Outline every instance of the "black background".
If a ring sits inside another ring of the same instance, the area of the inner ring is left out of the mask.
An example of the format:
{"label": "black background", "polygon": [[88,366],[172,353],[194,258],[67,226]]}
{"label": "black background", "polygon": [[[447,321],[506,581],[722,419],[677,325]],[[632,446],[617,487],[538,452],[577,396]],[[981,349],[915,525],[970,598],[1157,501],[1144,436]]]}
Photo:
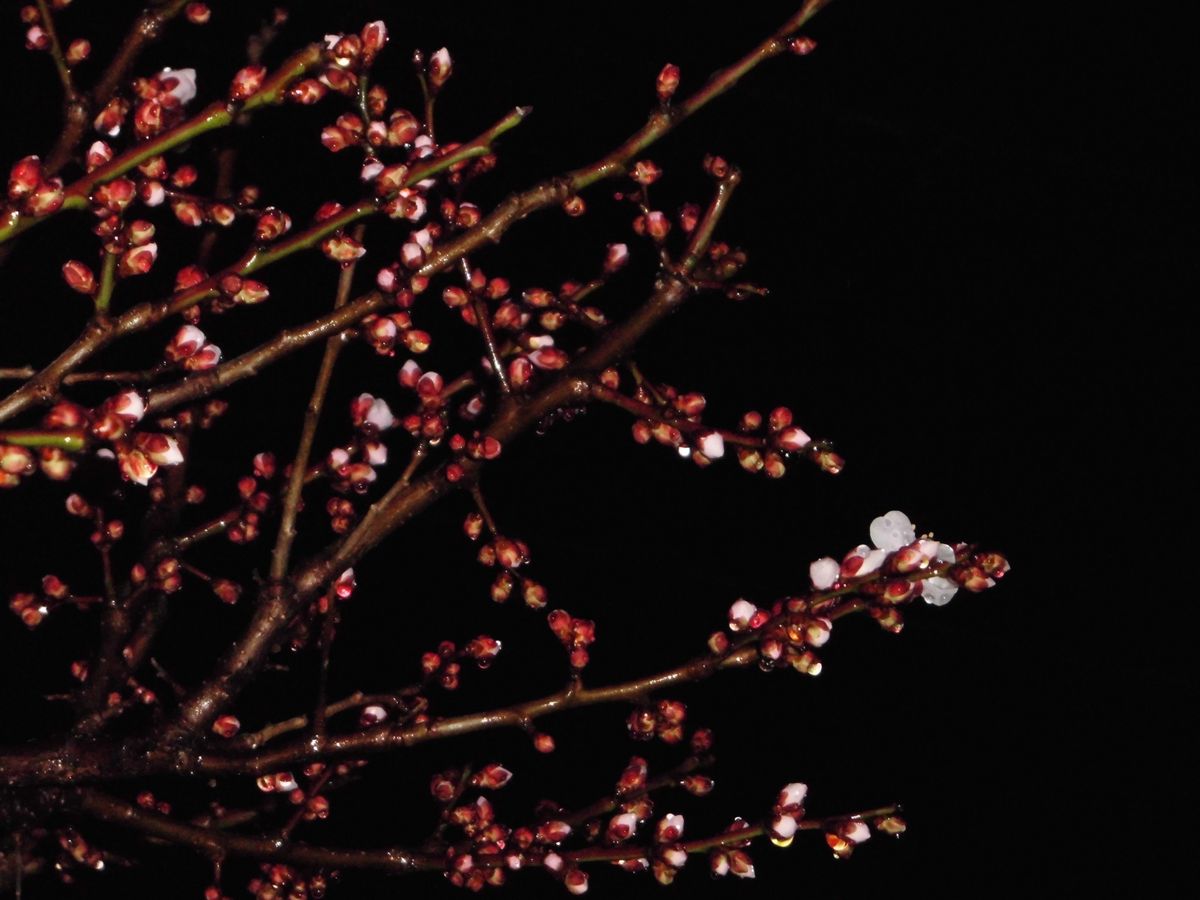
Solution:
{"label": "black background", "polygon": [[[757,849],[757,884],[712,883],[694,859],[673,889],[745,897],[792,889],[814,896],[861,896],[910,888],[932,896],[1073,889],[1128,896],[1156,880],[1177,894],[1186,827],[1184,656],[1190,646],[1187,542],[1162,528],[1187,500],[1165,461],[1192,411],[1179,394],[1187,302],[1193,300],[1197,145],[1185,37],[1163,5],[837,2],[812,24],[817,53],[767,65],[648,154],[667,169],[655,205],[707,199],[698,159],[709,150],[736,162],[746,175],[719,235],[749,250],[748,277],[771,287],[770,298],[738,305],[704,295],[652,335],[638,355],[650,377],[707,393],[714,423],[786,402],[809,433],[833,438],[850,463],[836,480],[799,465],[781,483],[748,477],[730,461],[701,472],[660,448],[633,445],[624,416],[602,409],[511,446],[483,484],[504,529],[527,540],[553,604],[599,622],[589,679],[597,683],[649,672],[696,653],[738,595],[765,603],[806,586],[808,561],[864,542],[871,518],[896,507],[946,540],[973,539],[1007,552],[1015,568],[998,590],[914,611],[899,638],[864,620],[838,624],[819,679],[747,671],[680,692],[693,723],[717,729],[717,790],[703,802],[673,795],[658,808],[686,811],[692,837],[740,815],[761,816],[783,782],[807,780],[812,815],[902,800],[912,830],[899,842],[876,837],[848,862],[835,862],[815,834],[785,850]],[[384,17],[392,38],[379,70],[400,102],[416,103],[406,61],[411,48],[451,47],[457,69],[438,107],[442,139],[467,139],[518,102],[535,114],[501,145],[501,167],[475,193],[482,206],[535,179],[595,159],[643,122],[663,62],[682,66],[685,93],[791,14],[789,3],[454,4],[436,8],[350,0],[298,9],[267,57],[272,62],[307,40]],[[333,657],[337,688],[380,688],[412,678],[420,651],[487,630],[506,643],[499,662],[440,707],[448,712],[539,695],[562,682],[561,658],[539,615],[488,601],[487,578],[457,528],[467,504],[455,498],[398,534],[365,563]],[[539,758],[517,734],[497,733],[376,760],[366,783],[333,796],[334,817],[300,835],[314,842],[378,846],[422,839],[431,824],[426,779],[444,764],[501,759],[518,774],[499,802],[502,816],[519,821],[540,796],[577,807],[605,791],[633,751],[615,706],[547,721],[560,751]],[[43,361],[81,326],[87,312],[56,275],[62,261],[94,252],[76,216],[26,236],[1,277],[3,365]],[[316,134],[336,113],[333,99],[311,110],[265,111],[243,132],[239,174],[302,222],[319,201],[355,198],[354,160],[322,151]],[[234,408],[221,427],[197,444],[194,470],[220,509],[258,449],[289,456],[317,355],[309,351],[229,393]],[[626,239],[630,214],[597,188],[583,221],[545,213],[475,261],[521,288],[591,275],[605,242]],[[31,635],[12,616],[0,621],[5,737],[14,742],[60,723],[38,694],[66,687],[66,663],[89,644],[88,620],[65,612]],[[32,483],[2,497],[2,591],[26,590],[46,571],[95,580],[84,531],[58,514],[65,488]],[[27,53],[9,5],[0,51],[6,84],[0,157],[7,160],[48,147],[58,128],[58,89],[47,58]],[[221,93],[266,5],[252,1],[217,11],[206,29],[175,24],[137,69],[197,67],[201,103]],[[271,302],[204,325],[230,356],[280,325],[320,314],[333,296],[333,266],[314,256],[266,273]],[[95,896],[198,896],[207,868],[185,851],[139,849],[118,834],[90,833],[147,864],[84,883]],[[183,594],[162,655],[193,682],[244,617],[196,589]],[[322,447],[345,435],[344,399],[364,389],[395,398],[392,363],[358,350],[345,356]],[[267,678],[236,709],[246,724],[304,709],[308,658],[296,659],[296,679]],[[89,35],[103,60],[133,4],[78,2],[59,18],[64,36]],[[117,304],[162,293],[189,251],[188,234],[159,215],[161,258],[152,277],[122,289]],[[446,373],[475,354],[472,336],[428,299],[416,315],[440,339],[430,359]],[[332,896],[451,895],[435,875],[403,882],[354,874]],[[602,296],[614,316],[646,296],[654,263],[629,234],[638,261]],[[656,893],[652,879],[593,869],[592,895]],[[238,575],[262,564],[252,550],[220,546],[201,552],[202,565]],[[369,261],[393,253],[398,232],[381,225],[368,233]],[[562,894],[534,871],[511,879],[515,895]],[[121,356],[122,366],[152,363],[164,333]],[[315,517],[301,549],[314,550],[325,533]],[[185,808],[188,797],[167,781],[153,787]],[[230,235],[217,252],[233,259],[245,236]],[[211,174],[204,138],[191,152]],[[652,764],[673,754],[649,747]]]}

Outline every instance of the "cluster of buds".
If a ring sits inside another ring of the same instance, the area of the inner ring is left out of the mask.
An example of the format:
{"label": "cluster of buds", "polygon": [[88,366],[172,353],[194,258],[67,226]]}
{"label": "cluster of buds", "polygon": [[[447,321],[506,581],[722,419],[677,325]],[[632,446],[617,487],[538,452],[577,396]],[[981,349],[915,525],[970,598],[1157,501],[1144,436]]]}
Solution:
{"label": "cluster of buds", "polygon": [[777,846],[786,847],[790,845],[798,828],[798,824],[804,817],[804,803],[807,792],[807,785],[799,782],[787,784],[781,791],[774,806],[769,828],[771,841]]}
{"label": "cluster of buds", "polygon": [[[632,427],[632,434],[635,441],[643,445],[653,441],[676,450],[681,457],[690,458],[699,466],[704,467],[725,455],[725,438],[719,430],[699,428],[707,400],[703,394],[696,392],[681,392],[669,384],[651,385],[647,382],[640,382],[631,395],[637,403],[655,408],[657,412],[656,418],[642,418],[635,421]],[[599,381],[603,387],[615,391],[620,383],[619,372],[610,368],[601,373]]]}
{"label": "cluster of buds", "polygon": [[[749,846],[750,841],[731,841],[709,850],[709,865],[711,874],[715,877],[722,877],[732,874],[740,878],[754,879],[756,875],[753,860],[744,848]],[[724,835],[736,835],[740,832],[750,830],[751,825],[738,817],[724,831]]]}
{"label": "cluster of buds", "polygon": [[455,690],[459,685],[459,678],[461,670],[461,665],[457,660],[463,655],[452,641],[443,641],[438,646],[437,650],[424,653],[421,658],[421,667],[423,678],[426,682],[437,682],[443,688],[447,690]]}
{"label": "cluster of buds", "polygon": [[[231,542],[239,544],[251,543],[258,538],[262,515],[268,510],[272,502],[271,483],[277,475],[277,467],[274,455],[269,452],[260,452],[252,458],[252,472],[239,478],[237,482],[237,492],[241,504],[237,520],[226,529],[226,536]],[[218,590],[214,584],[214,590],[223,602],[230,603],[236,602],[238,594],[227,590]]]}
{"label": "cluster of buds", "polygon": [[[548,592],[542,584],[528,577],[518,575],[516,569],[528,565],[530,558],[529,546],[523,541],[497,534],[493,540],[482,544],[477,554],[477,561],[486,567],[500,566],[502,570],[493,581],[490,592],[493,601],[499,603],[507,602],[519,586],[524,603],[530,608],[543,609],[548,603]],[[464,533],[471,541],[479,541],[485,529],[485,518],[480,512],[471,512],[466,517],[463,524]]]}
{"label": "cluster of buds", "polygon": [[13,207],[30,216],[41,216],[53,213],[62,207],[65,197],[63,182],[61,178],[45,176],[39,156],[27,156],[17,161],[11,168],[7,188],[8,200]]}
{"label": "cluster of buds", "polygon": [[842,859],[849,857],[857,845],[863,843],[871,837],[871,831],[867,823],[859,819],[851,819],[838,824],[834,829],[826,833],[826,842],[837,858]]}
{"label": "cluster of buds", "polygon": [[165,816],[170,815],[172,807],[169,801],[159,799],[152,792],[148,791],[142,791],[136,796],[135,801],[138,806],[144,809],[151,810]]}
{"label": "cluster of buds", "polygon": [[781,478],[786,472],[786,461],[791,456],[804,456],[828,474],[838,474],[844,467],[844,460],[824,442],[813,441],[805,431],[794,424],[791,410],[786,407],[777,407],[765,418],[758,411],[750,411],[744,414],[739,422],[738,431],[748,435],[762,435],[764,447],[738,447],[738,461],[745,470],[752,473],[762,473],[771,478]]}
{"label": "cluster of buds", "polygon": [[563,609],[551,611],[547,618],[550,629],[568,652],[570,664],[573,670],[578,671],[584,668],[589,660],[588,648],[595,640],[595,621],[573,617]]}
{"label": "cluster of buds", "polygon": [[[538,324],[545,332],[556,332],[569,322],[577,322],[589,329],[604,327],[608,321],[604,312],[598,307],[582,303],[603,282],[596,280],[585,286],[573,281],[566,281],[561,284],[557,293],[545,288],[534,287],[521,292],[519,303],[526,315],[522,315],[520,322],[522,329],[536,316]],[[547,343],[545,339],[548,335],[538,336],[518,333],[517,340],[520,345],[534,352],[552,347],[554,343]],[[496,318],[497,327],[503,327],[513,321],[510,316],[502,315],[498,310]]]}
{"label": "cluster of buds", "polygon": [[[494,806],[486,797],[480,796],[472,802],[459,805],[446,811],[443,818],[446,823],[461,830],[469,844],[458,844],[447,853],[446,877],[454,885],[477,891],[486,886],[500,887],[506,880],[505,853],[511,854],[510,841],[516,835],[508,826],[496,821]],[[444,774],[435,778],[432,788],[436,797],[444,802],[453,802],[458,788]],[[502,787],[511,777],[511,773],[496,763],[484,769],[491,774],[484,778],[497,783],[480,785],[486,787]]]}
{"label": "cluster of buds", "polygon": [[[527,544],[523,541],[498,535],[492,541],[483,543],[480,547],[477,557],[480,564],[488,567],[498,565],[507,570],[513,571],[530,561],[530,552]],[[474,527],[474,521],[470,520],[468,527]]]}
{"label": "cluster of buds", "polygon": [[384,315],[370,315],[364,318],[357,334],[381,356],[395,356],[397,345],[403,345],[410,353],[424,353],[431,344],[432,339],[430,334],[423,330],[414,328],[411,313],[401,311]]}
{"label": "cluster of buds", "polygon": [[510,571],[506,570],[499,573],[490,588],[490,596],[494,602],[505,603],[519,586],[523,603],[530,609],[544,609],[548,604],[548,591],[543,584],[529,577],[518,578]]}
{"label": "cluster of buds", "polygon": [[[398,372],[398,381],[401,386],[415,393],[419,407],[403,417],[402,426],[411,436],[432,446],[439,446],[445,437],[449,426],[449,415],[446,407],[445,380],[439,373],[434,371],[424,371],[415,360],[408,359]],[[421,353],[429,345],[427,340],[417,348]]]}
{"label": "cluster of buds", "polygon": [[627,728],[631,737],[636,740],[651,740],[656,737],[668,744],[675,744],[683,741],[686,715],[686,705],[680,701],[662,700],[652,707],[640,707],[633,710],[627,720]]}
{"label": "cluster of buds", "polygon": [[157,472],[159,467],[177,465],[185,459],[177,441],[169,435],[158,433],[136,433],[131,440],[118,440],[114,445],[118,466],[124,478],[140,485],[147,485]]}
{"label": "cluster of buds", "polygon": [[12,595],[9,602],[9,608],[30,629],[37,627],[55,609],[68,604],[85,607],[97,601],[99,598],[74,595],[68,585],[55,575],[49,574],[42,578],[40,593],[20,592]]}
{"label": "cluster of buds", "polygon": [[946,544],[925,536],[919,537],[907,516],[900,511],[892,511],[872,521],[870,532],[874,547],[860,544],[847,553],[840,563],[828,556],[812,562],[809,574],[815,591],[830,591],[851,588],[867,602],[870,615],[886,630],[898,633],[904,625],[899,607],[920,597],[928,604],[942,606],[949,602],[960,588],[979,593],[993,586],[1009,569],[1008,560],[1000,554],[979,550],[967,544]]}
{"label": "cluster of buds", "polygon": [[[738,599],[728,610],[728,629],[734,633],[747,632],[754,633],[757,639],[759,664],[766,671],[781,665],[787,665],[804,674],[817,675],[821,670],[821,663],[814,650],[828,641],[832,626],[831,619],[811,614],[808,602],[800,597],[777,602],[770,610],[760,609],[748,600]],[[732,640],[723,632],[716,632],[709,638],[708,645],[713,654],[722,655],[729,650]]]}
{"label": "cluster of buds", "polygon": [[194,69],[174,70],[170,68],[165,68],[157,74],[148,78],[136,78],[132,85],[136,103],[133,109],[132,125],[136,137],[143,140],[150,138],[175,125],[182,119],[185,105],[196,96],[196,73]]}
{"label": "cluster of buds", "polygon": [[179,328],[164,350],[164,358],[168,363],[177,364],[188,371],[202,371],[214,368],[221,360],[221,351],[219,347],[208,342],[205,333],[194,325],[186,324]]}
{"label": "cluster of buds", "polygon": [[[321,898],[325,896],[328,886],[328,880],[325,874],[318,872],[306,874],[295,867],[283,864],[263,862],[259,867],[260,875],[250,880],[247,886],[254,900],[275,900],[286,897]],[[218,888],[210,888],[212,900],[224,900]],[[210,896],[207,892],[204,900],[210,900]]]}

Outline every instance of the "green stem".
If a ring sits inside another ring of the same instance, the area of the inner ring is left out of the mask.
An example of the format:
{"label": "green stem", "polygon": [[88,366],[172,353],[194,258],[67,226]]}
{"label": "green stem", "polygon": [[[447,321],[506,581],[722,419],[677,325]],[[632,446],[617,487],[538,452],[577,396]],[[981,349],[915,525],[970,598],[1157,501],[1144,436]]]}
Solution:
{"label": "green stem", "polygon": [[97,316],[104,316],[108,312],[115,284],[115,276],[118,254],[111,252],[105,251],[101,271],[101,277],[98,290],[94,298],[94,311]]}
{"label": "green stem", "polygon": [[57,430],[33,429],[13,429],[11,430],[0,430],[0,443],[30,448],[41,448],[46,447],[63,449],[69,452],[83,450],[87,440],[85,432],[81,429]]}
{"label": "green stem", "polygon": [[64,56],[51,11],[46,0],[37,0],[37,6],[41,25],[50,40],[49,52],[53,61],[64,92],[64,100],[67,104],[73,101],[77,95],[70,69]]}

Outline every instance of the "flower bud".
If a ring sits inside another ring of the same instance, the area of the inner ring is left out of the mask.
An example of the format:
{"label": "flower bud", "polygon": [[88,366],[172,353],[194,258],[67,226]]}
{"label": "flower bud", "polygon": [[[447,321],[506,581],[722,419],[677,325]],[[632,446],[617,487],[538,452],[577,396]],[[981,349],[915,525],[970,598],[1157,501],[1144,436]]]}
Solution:
{"label": "flower bud", "polygon": [[236,102],[245,100],[258,92],[264,82],[267,72],[266,67],[261,65],[250,65],[238,71],[235,75],[230,85],[229,94],[230,99]]}
{"label": "flower bud", "polygon": [[85,264],[77,260],[70,260],[62,266],[63,277],[69,287],[78,292],[85,294],[91,294],[95,287],[95,279],[92,270]]}
{"label": "flower bud", "polygon": [[429,80],[432,86],[436,90],[441,88],[451,76],[453,68],[452,58],[447,48],[443,47],[437,51],[430,57],[427,69]]}
{"label": "flower bud", "polygon": [[668,63],[660,71],[656,79],[656,92],[660,101],[666,103],[674,94],[680,82],[680,70],[678,66]]}

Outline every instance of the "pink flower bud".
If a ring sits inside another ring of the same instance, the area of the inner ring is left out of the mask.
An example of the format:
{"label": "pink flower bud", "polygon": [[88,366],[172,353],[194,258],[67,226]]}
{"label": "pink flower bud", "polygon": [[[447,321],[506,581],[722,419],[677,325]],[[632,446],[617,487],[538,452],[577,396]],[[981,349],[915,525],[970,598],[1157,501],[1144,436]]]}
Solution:
{"label": "pink flower bud", "polygon": [[816,618],[808,621],[805,626],[804,633],[805,643],[810,646],[815,647],[823,646],[829,639],[831,632],[832,622],[825,618]]}
{"label": "pink flower bud", "polygon": [[153,463],[160,466],[165,465],[169,466],[181,463],[184,459],[182,452],[177,442],[174,438],[164,434],[153,433],[151,434],[140,434],[136,436],[137,449],[144,453]]}
{"label": "pink flower bud", "polygon": [[387,143],[391,146],[397,147],[413,143],[421,133],[421,125],[414,115],[406,110],[400,109],[395,111],[390,115],[387,127]]}
{"label": "pink flower bud", "polygon": [[61,208],[65,198],[62,178],[52,178],[47,180],[40,182],[26,200],[25,209],[30,215],[39,216],[51,214]]}
{"label": "pink flower bud", "polygon": [[656,824],[655,841],[659,843],[670,843],[678,841],[683,836],[684,826],[684,817],[677,814],[668,814]]}
{"label": "pink flower bud", "polygon": [[84,294],[91,294],[95,286],[94,274],[90,268],[82,262],[75,260],[70,260],[62,266],[63,277],[70,288]]}
{"label": "pink flower bud", "polygon": [[221,360],[222,352],[219,346],[212,344],[205,344],[195,353],[183,360],[183,367],[189,371],[205,371],[216,367]]}
{"label": "pink flower bud", "polygon": [[184,325],[177,332],[165,349],[164,356],[169,362],[176,362],[195,354],[205,342],[206,336],[200,329],[192,325]]}
{"label": "pink flower bud", "polygon": [[797,830],[797,823],[795,818],[790,815],[785,814],[775,815],[770,827],[771,836],[777,840],[782,841],[788,841],[793,837]]}
{"label": "pink flower bud", "polygon": [[563,880],[564,885],[569,893],[573,895],[581,895],[587,892],[588,888],[588,876],[586,872],[581,869],[575,868],[567,872]]}
{"label": "pink flower bud", "polygon": [[128,112],[128,103],[122,98],[118,97],[111,100],[100,112],[96,117],[93,124],[98,132],[108,137],[115,137],[119,135],[123,121]]}
{"label": "pink flower bud", "polygon": [[816,41],[807,36],[798,36],[790,41],[788,46],[790,51],[797,56],[807,56],[815,50],[817,45]]}
{"label": "pink flower bud", "polygon": [[406,267],[410,269],[416,269],[421,267],[425,260],[425,251],[416,242],[408,242],[402,245],[399,255],[400,262]]}
{"label": "pink flower bud", "polygon": [[225,604],[232,605],[236,603],[240,596],[241,592],[241,588],[235,583],[226,579],[215,579],[212,584],[212,589],[215,595]]}
{"label": "pink flower bud", "polygon": [[25,475],[32,474],[34,470],[34,458],[31,452],[25,448],[14,445],[0,444],[0,472],[10,475]]}
{"label": "pink flower bud", "polygon": [[161,181],[156,180],[152,180],[143,183],[139,190],[139,195],[144,205],[151,207],[156,207],[162,204],[166,198],[166,191]]}
{"label": "pink flower bud", "polygon": [[645,233],[658,242],[664,241],[671,229],[671,224],[669,219],[662,211],[652,211],[644,216],[644,227]]}
{"label": "pink flower bud", "polygon": [[116,414],[132,422],[137,422],[143,417],[146,408],[144,399],[136,390],[130,389],[118,394],[110,400],[111,409]]}
{"label": "pink flower bud", "polygon": [[347,235],[339,232],[324,239],[321,244],[322,251],[328,258],[341,263],[349,263],[363,256],[366,251],[362,244]]}
{"label": "pink flower bud", "polygon": [[356,585],[354,570],[352,568],[344,571],[338,578],[334,584],[333,590],[335,595],[342,600],[347,600],[353,595]]}
{"label": "pink flower bud", "polygon": [[317,79],[310,78],[301,80],[291,85],[287,91],[288,99],[300,105],[312,105],[320,101],[326,94],[329,89]]}
{"label": "pink flower bud", "polygon": [[376,20],[365,25],[361,32],[362,48],[365,54],[372,56],[382,49],[388,38],[386,24],[381,20]]}
{"label": "pink flower bud", "polygon": [[513,778],[513,773],[498,763],[487,764],[475,777],[474,782],[476,786],[487,789],[498,789],[503,787]]}
{"label": "pink flower bud", "polygon": [[156,243],[151,242],[128,250],[122,254],[118,263],[118,271],[125,276],[133,276],[145,274],[150,270],[157,256],[158,249]]}
{"label": "pink flower bud", "polygon": [[230,99],[234,101],[243,101],[259,91],[264,81],[267,73],[266,67],[261,65],[250,65],[238,71],[231,82],[229,93]]}
{"label": "pink flower bud", "polygon": [[239,290],[232,296],[235,303],[250,305],[265,301],[269,296],[269,290],[265,284],[251,279],[246,279]]}
{"label": "pink flower bud", "polygon": [[838,829],[838,834],[846,840],[852,843],[857,844],[863,843],[871,837],[871,833],[869,828],[865,822],[858,820],[843,823]]}
{"label": "pink flower bud", "polygon": [[117,456],[119,469],[124,479],[146,486],[157,470],[157,465],[150,460],[147,456],[137,449],[119,452]]}
{"label": "pink flower bud", "polygon": [[26,49],[31,50],[43,51],[48,49],[51,45],[51,39],[48,33],[39,25],[34,24],[26,31],[25,40],[25,45]]}
{"label": "pink flower bud", "polygon": [[202,2],[192,2],[187,4],[185,11],[186,17],[189,23],[198,25],[207,23],[211,17],[211,10],[207,4]]}
{"label": "pink flower bud", "polygon": [[733,631],[739,631],[747,629],[758,610],[755,605],[744,599],[739,599],[732,604],[728,612],[729,628]]}
{"label": "pink flower bud", "polygon": [[11,169],[8,184],[8,195],[10,200],[18,200],[29,196],[42,181],[42,167],[38,156],[27,156],[15,163]]}
{"label": "pink flower bud", "polygon": [[677,89],[680,82],[680,70],[678,66],[668,63],[662,69],[656,78],[656,92],[661,102],[667,102],[673,95]]}
{"label": "pink flower bud", "polygon": [[777,801],[777,805],[783,808],[796,807],[802,806],[805,800],[808,788],[806,784],[797,782],[786,785],[781,791]]}
{"label": "pink flower bud", "polygon": [[635,163],[630,172],[630,177],[636,182],[643,185],[648,185],[653,183],[661,177],[662,171],[660,167],[651,160],[640,160]]}
{"label": "pink flower bud", "polygon": [[146,220],[138,219],[133,221],[127,226],[126,233],[131,244],[135,246],[141,246],[150,242],[153,238],[156,232],[156,228],[154,224]]}
{"label": "pink flower bud", "polygon": [[75,66],[84,61],[90,56],[92,48],[91,42],[86,39],[81,38],[71,41],[65,51],[64,56],[66,61],[69,66]]}
{"label": "pink flower bud", "polygon": [[572,832],[571,826],[562,820],[553,820],[544,823],[538,827],[536,834],[537,840],[542,843],[551,844],[556,844],[566,839]]}
{"label": "pink flower bud", "polygon": [[135,108],[133,118],[133,124],[135,132],[139,138],[148,138],[157,134],[162,130],[165,119],[163,107],[159,100],[152,98],[141,102]]}
{"label": "pink flower bud", "polygon": [[558,370],[563,368],[569,363],[570,359],[567,353],[559,349],[550,347],[536,350],[529,354],[528,358],[537,368],[547,370]]}
{"label": "pink flower bud", "polygon": [[260,242],[267,242],[275,240],[290,230],[292,225],[291,217],[283,211],[274,207],[270,207],[263,211],[256,222],[255,239]]}
{"label": "pink flower bud", "polygon": [[234,737],[240,729],[240,722],[236,717],[227,714],[219,716],[213,723],[212,731],[220,737],[228,739]]}
{"label": "pink flower bud", "polygon": [[806,446],[811,443],[811,439],[808,434],[798,427],[785,427],[778,435],[775,440],[780,449],[790,452],[802,450]]}
{"label": "pink flower bud", "polygon": [[447,48],[443,47],[434,53],[429,59],[428,72],[429,81],[435,90],[443,86],[452,74],[453,65],[451,56]]}
{"label": "pink flower bud", "polygon": [[605,273],[610,274],[614,273],[626,265],[629,258],[629,253],[627,245],[622,243],[608,245],[604,264],[603,268]]}

